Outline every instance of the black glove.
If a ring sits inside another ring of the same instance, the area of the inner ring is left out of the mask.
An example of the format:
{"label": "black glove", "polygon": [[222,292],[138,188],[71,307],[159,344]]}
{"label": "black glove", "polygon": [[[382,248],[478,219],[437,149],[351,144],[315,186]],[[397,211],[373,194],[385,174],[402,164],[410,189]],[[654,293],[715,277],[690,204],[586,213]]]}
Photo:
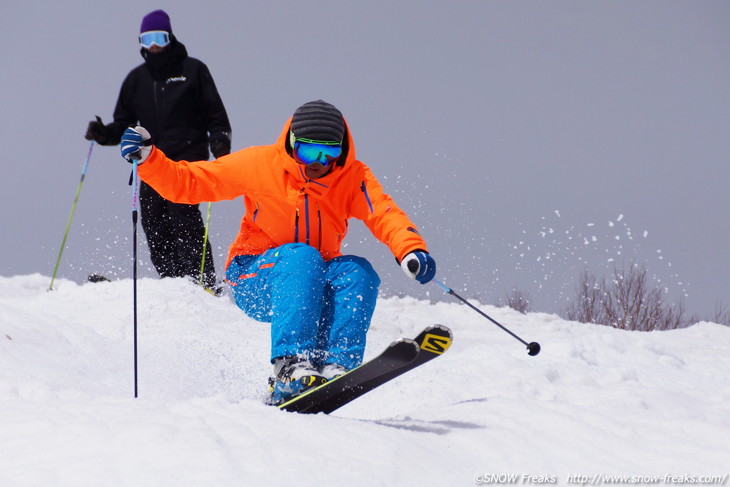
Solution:
{"label": "black glove", "polygon": [[86,140],[93,140],[99,144],[104,145],[108,142],[109,138],[106,127],[102,121],[102,119],[97,115],[95,120],[89,122],[85,137]]}
{"label": "black glove", "polygon": [[230,133],[226,132],[218,132],[210,135],[210,149],[213,155],[216,159],[224,156],[229,154],[231,149],[231,137]]}

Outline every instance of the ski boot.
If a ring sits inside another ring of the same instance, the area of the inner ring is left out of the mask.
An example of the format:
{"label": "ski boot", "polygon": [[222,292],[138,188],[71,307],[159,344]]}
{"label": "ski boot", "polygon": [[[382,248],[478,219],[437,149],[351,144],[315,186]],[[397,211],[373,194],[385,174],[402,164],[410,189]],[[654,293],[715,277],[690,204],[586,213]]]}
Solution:
{"label": "ski boot", "polygon": [[330,381],[348,372],[347,368],[341,365],[337,364],[325,364],[322,368],[319,374],[327,381]]}
{"label": "ski boot", "polygon": [[270,397],[268,403],[272,405],[279,405],[311,389],[328,382],[311,364],[306,358],[295,356],[287,356],[278,358],[274,360],[274,373],[275,377],[269,379],[270,391]]}

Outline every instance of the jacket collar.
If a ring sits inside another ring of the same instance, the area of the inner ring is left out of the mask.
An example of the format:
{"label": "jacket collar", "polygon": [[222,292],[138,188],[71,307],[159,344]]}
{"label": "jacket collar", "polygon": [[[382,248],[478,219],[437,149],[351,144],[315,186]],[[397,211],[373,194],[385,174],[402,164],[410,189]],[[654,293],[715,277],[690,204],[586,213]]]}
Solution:
{"label": "jacket collar", "polygon": [[[352,166],[355,160],[355,146],[345,119],[346,133],[345,142],[343,142],[343,149],[344,161],[339,161],[332,170],[323,177],[315,180],[310,180],[306,178],[302,165],[296,162],[291,154],[291,148],[289,145],[289,134],[291,122],[291,116],[284,125],[282,131],[275,144],[280,159],[286,172],[290,174],[300,186],[300,190],[322,197],[326,193],[328,188],[336,184],[337,180],[341,178]],[[345,153],[345,146],[347,149]]]}
{"label": "jacket collar", "polygon": [[171,34],[172,41],[168,48],[157,54],[151,54],[143,48],[140,49],[140,53],[145,60],[145,64],[150,71],[154,79],[163,80],[172,75],[179,74],[180,66],[183,60],[188,57],[186,47]]}

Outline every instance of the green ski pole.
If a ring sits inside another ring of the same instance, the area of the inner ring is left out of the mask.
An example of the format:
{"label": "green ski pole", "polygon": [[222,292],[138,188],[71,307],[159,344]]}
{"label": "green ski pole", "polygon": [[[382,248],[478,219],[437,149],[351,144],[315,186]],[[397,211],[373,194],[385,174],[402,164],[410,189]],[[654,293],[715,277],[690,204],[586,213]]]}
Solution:
{"label": "green ski pole", "polygon": [[200,272],[199,285],[203,288],[203,282],[205,262],[206,261],[207,245],[209,233],[209,227],[211,215],[212,202],[208,202],[206,221],[204,234],[201,263]]}
{"label": "green ski pole", "polygon": [[81,190],[88,167],[94,144],[93,139],[90,144],[84,165],[82,171],[81,177],[77,189],[71,211],[65,231],[57,260],[55,265],[49,290],[53,290],[53,286],[57,273],[61,259],[62,254],[65,247],[68,235],[75,211]]}

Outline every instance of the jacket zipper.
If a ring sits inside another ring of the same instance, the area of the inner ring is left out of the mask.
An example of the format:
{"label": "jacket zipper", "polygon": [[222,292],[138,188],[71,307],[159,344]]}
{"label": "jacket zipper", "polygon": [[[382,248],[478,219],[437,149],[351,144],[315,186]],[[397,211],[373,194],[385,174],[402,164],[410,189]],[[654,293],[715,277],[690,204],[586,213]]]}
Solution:
{"label": "jacket zipper", "polygon": [[[311,238],[311,223],[309,215],[309,200],[308,195],[304,194],[305,228],[305,243],[308,245],[312,245]],[[317,236],[318,240],[317,245],[317,249],[321,251],[323,230],[321,214],[321,210],[317,203]],[[295,216],[294,243],[299,242],[299,229],[300,211],[297,207]],[[258,207],[254,214],[258,211]]]}
{"label": "jacket zipper", "polygon": [[158,96],[158,81],[154,79],[153,84],[154,97],[155,113],[155,118],[157,126],[156,129],[158,136],[155,141],[158,145],[161,138],[160,136],[162,131],[161,128],[162,127],[161,122],[161,105],[160,107],[161,101]]}
{"label": "jacket zipper", "polygon": [[322,238],[322,225],[321,212],[319,207],[317,208],[318,228],[318,247],[317,245],[318,250],[321,250]]}
{"label": "jacket zipper", "polygon": [[367,190],[366,186],[365,181],[362,181],[361,186],[361,190],[364,194],[365,197],[371,213],[374,213],[374,209],[368,193]]}
{"label": "jacket zipper", "polygon": [[299,239],[299,213],[300,213],[298,208],[296,208],[295,218],[294,241],[296,243],[298,243]]}
{"label": "jacket zipper", "polygon": [[304,196],[305,224],[305,243],[310,246],[310,228],[309,205],[309,201],[308,196],[306,193]]}
{"label": "jacket zipper", "polygon": [[[305,188],[303,188],[299,191],[304,194],[305,227],[305,241],[307,245],[311,245],[311,225],[309,211],[309,195],[305,193]],[[317,232],[318,242],[317,246],[318,250],[321,250],[322,240],[322,224],[321,213],[318,202],[317,204],[317,223],[318,227]],[[295,243],[299,241],[299,221],[300,213],[298,208],[296,209],[295,224]],[[300,171],[307,184],[311,183],[319,185],[326,188],[327,186],[316,181],[308,179],[304,171],[300,167]],[[366,192],[366,197],[372,213],[373,209]],[[365,191],[363,181],[363,191]]]}

